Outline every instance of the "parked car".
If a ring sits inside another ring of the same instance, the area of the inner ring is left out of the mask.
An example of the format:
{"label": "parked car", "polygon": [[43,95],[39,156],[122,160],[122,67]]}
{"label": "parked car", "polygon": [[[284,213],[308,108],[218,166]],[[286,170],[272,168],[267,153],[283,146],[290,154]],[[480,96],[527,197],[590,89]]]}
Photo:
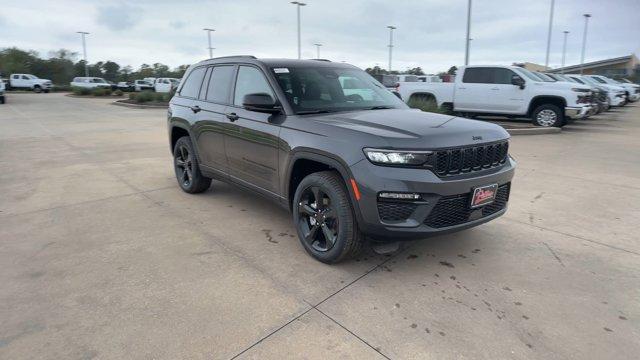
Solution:
{"label": "parked car", "polygon": [[607,89],[610,105],[614,107],[624,106],[627,102],[626,92],[624,88],[615,84],[611,84],[606,82],[602,80],[598,80],[589,75],[581,76],[584,81],[591,82],[592,84],[596,84]]}
{"label": "parked car", "polygon": [[[600,91],[597,87],[590,86],[590,90],[592,94],[590,97],[590,103],[592,108],[590,115],[597,114],[605,110],[605,104],[599,101]],[[534,72],[541,77],[544,77],[552,79],[555,81],[578,84],[589,86],[583,82],[579,82],[568,76],[563,74],[557,74]]]}
{"label": "parked car", "polygon": [[611,106],[609,99],[609,93],[606,87],[601,86],[597,83],[578,75],[572,74],[564,75],[576,82],[589,86],[591,86],[594,97],[600,109],[600,112],[609,110]]}
{"label": "parked car", "polygon": [[481,114],[514,117],[529,117],[534,125],[548,127],[562,127],[571,119],[581,119],[587,117],[591,110],[590,99],[591,93],[589,87],[578,84],[572,84],[557,82],[544,82],[536,75],[525,69],[514,66],[495,66],[483,65],[460,67],[453,83],[402,83],[398,88],[398,92],[406,102],[418,99],[436,104],[438,107],[464,114],[470,117]]}
{"label": "parked car", "polygon": [[112,85],[103,78],[95,77],[75,77],[70,83],[70,87],[75,87],[93,89],[98,88],[111,89]]}
{"label": "parked car", "polygon": [[9,80],[9,89],[26,89],[31,90],[37,93],[43,92],[47,93],[51,90],[52,86],[52,82],[47,79],[41,79],[31,74],[11,74]]}
{"label": "parked car", "polygon": [[604,76],[598,75],[587,75],[591,78],[601,83],[605,83],[611,85],[622,87],[624,89],[627,101],[632,102],[638,101],[640,98],[640,85],[631,84],[624,82],[620,82]]}
{"label": "parked car", "polygon": [[118,89],[122,91],[135,91],[135,86],[134,82],[129,82],[126,81],[122,82],[118,82],[116,86],[117,86]]}
{"label": "parked car", "polygon": [[177,88],[180,82],[180,80],[179,79],[171,78],[157,78],[154,85],[154,88],[156,92],[168,93]]}
{"label": "parked car", "polygon": [[154,86],[151,82],[144,80],[135,80],[134,83],[134,89],[137,93],[138,92],[146,90],[154,90]]}
{"label": "parked car", "polygon": [[[352,257],[364,246],[365,235],[377,242],[416,238],[462,230],[492,220],[506,212],[515,163],[508,154],[509,134],[499,125],[411,109],[364,71],[347,64],[310,60],[258,59],[249,55],[205,60],[189,67],[177,92],[170,102],[168,113],[168,132],[178,186],[187,193],[199,193],[207,190],[213,178],[236,184],[270,198],[292,212],[293,221],[302,247],[319,262],[334,263]],[[342,86],[347,78],[362,87],[359,91],[373,94],[370,99],[356,99],[346,96]]]}
{"label": "parked car", "polygon": [[0,104],[5,104],[6,101],[5,96],[5,84],[3,80],[1,78],[0,80]]}

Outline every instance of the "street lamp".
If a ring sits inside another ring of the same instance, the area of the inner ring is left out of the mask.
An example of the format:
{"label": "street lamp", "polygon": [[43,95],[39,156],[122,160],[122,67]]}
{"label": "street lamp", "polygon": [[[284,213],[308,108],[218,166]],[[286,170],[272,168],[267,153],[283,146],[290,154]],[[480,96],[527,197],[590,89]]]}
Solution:
{"label": "street lamp", "polygon": [[297,35],[298,55],[298,59],[301,59],[301,30],[300,11],[300,7],[305,6],[308,4],[297,1],[293,1],[290,3],[296,5],[297,11]]}
{"label": "street lamp", "polygon": [[468,0],[467,24],[466,40],[465,51],[465,65],[468,65],[469,61],[469,55],[470,37],[471,17],[472,4],[472,0]]}
{"label": "street lamp", "polygon": [[550,48],[552,33],[552,29],[554,10],[554,6],[555,0],[551,0],[551,5],[549,23],[548,33],[547,44],[546,52],[545,65],[548,69],[549,61]]}
{"label": "street lamp", "polygon": [[215,48],[212,48],[211,39],[211,32],[214,32],[215,30],[216,29],[205,28],[202,30],[207,31],[208,39],[209,59],[210,58],[212,58],[212,50]]}
{"label": "street lamp", "polygon": [[585,55],[586,43],[588,24],[589,18],[592,16],[589,14],[582,14],[585,18],[585,23],[583,35],[583,40],[581,56],[581,62],[580,73],[582,76],[583,72],[583,68]]}
{"label": "street lamp", "polygon": [[316,46],[317,50],[317,59],[320,59],[320,47],[324,45],[317,43],[313,44]]}
{"label": "street lamp", "polygon": [[390,30],[390,38],[388,48],[389,46],[389,65],[388,67],[390,73],[392,69],[392,58],[393,38],[393,30],[397,29],[395,28],[397,27],[393,26],[390,25],[386,27]]}
{"label": "street lamp", "polygon": [[562,54],[561,73],[564,74],[565,60],[566,55],[566,51],[567,37],[569,33],[569,31],[563,31],[564,35],[563,46]]}
{"label": "street lamp", "polygon": [[85,76],[88,77],[89,75],[88,64],[87,57],[86,46],[85,35],[86,35],[90,34],[87,32],[79,31],[76,33],[81,34],[83,49],[84,60],[85,70]]}

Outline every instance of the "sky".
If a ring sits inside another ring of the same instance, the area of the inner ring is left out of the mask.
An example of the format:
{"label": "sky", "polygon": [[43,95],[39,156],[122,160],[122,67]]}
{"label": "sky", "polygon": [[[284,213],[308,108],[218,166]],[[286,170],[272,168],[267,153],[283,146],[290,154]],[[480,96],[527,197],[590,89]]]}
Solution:
{"label": "sky", "polygon": [[[134,1],[108,0],[99,1],[89,0],[3,0],[0,9],[0,48],[11,47],[34,50],[46,57],[50,51],[64,48],[82,54],[81,38],[75,31],[88,31],[87,48],[89,63],[110,60],[137,68],[140,64],[160,62],[173,67],[183,64],[190,64],[208,58],[206,27],[215,29],[212,38],[215,56],[249,54],[262,57],[297,58],[296,7],[285,0],[225,0],[193,1],[142,0]],[[402,70],[418,66],[430,73],[445,71],[452,65],[463,65],[466,30],[467,0],[306,0],[307,6],[302,7],[302,58],[316,58],[316,43],[321,43],[321,57],[335,61],[343,61],[363,68],[375,66],[388,67],[389,24],[395,26],[392,70]],[[473,0],[471,30],[470,64],[509,64],[526,61],[544,65],[551,0]],[[579,64],[584,24],[583,13],[591,13],[587,41],[586,62],[627,55],[634,52],[640,56],[640,0],[556,0],[549,65],[556,68],[561,64],[564,29],[569,31],[566,58],[566,65]]]}

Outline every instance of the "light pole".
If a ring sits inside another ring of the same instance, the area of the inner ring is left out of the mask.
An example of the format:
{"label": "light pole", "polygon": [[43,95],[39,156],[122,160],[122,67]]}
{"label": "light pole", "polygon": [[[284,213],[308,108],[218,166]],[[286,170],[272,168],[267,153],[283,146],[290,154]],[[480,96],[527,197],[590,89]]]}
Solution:
{"label": "light pole", "polygon": [[323,45],[319,43],[315,43],[314,45],[316,46],[317,50],[317,59],[320,59],[320,47]]}
{"label": "light pole", "polygon": [[553,18],[554,12],[554,6],[555,0],[551,0],[551,5],[549,23],[548,33],[547,44],[546,52],[545,65],[548,69],[549,61],[550,48],[552,33]]}
{"label": "light pole", "polygon": [[307,5],[308,4],[297,1],[293,1],[290,3],[296,5],[297,11],[297,35],[298,55],[298,59],[301,59],[301,27],[300,12],[300,8]]}
{"label": "light pole", "polygon": [[390,38],[388,48],[389,46],[389,64],[388,69],[390,73],[392,69],[392,59],[393,39],[393,30],[397,29],[395,28],[397,27],[393,26],[390,25],[386,27],[389,28],[390,32]]}
{"label": "light pole", "polygon": [[465,51],[465,65],[468,65],[469,61],[469,55],[470,37],[471,17],[472,4],[472,0],[468,0],[467,24],[466,40]]}
{"label": "light pole", "polygon": [[562,54],[561,73],[564,74],[565,61],[566,55],[566,51],[567,37],[569,33],[569,31],[563,31],[564,35],[563,46]]}
{"label": "light pole", "polygon": [[212,58],[212,50],[215,48],[212,48],[211,39],[211,32],[213,32],[216,30],[214,29],[209,28],[205,28],[202,30],[207,31],[208,39],[209,59],[210,58]]}
{"label": "light pole", "polygon": [[589,14],[584,14],[585,19],[585,23],[583,35],[583,40],[581,56],[581,62],[580,73],[582,76],[583,72],[583,68],[585,55],[586,43],[588,24],[589,18],[592,16]]}
{"label": "light pole", "polygon": [[85,68],[85,76],[88,77],[89,75],[88,64],[87,57],[86,46],[85,35],[86,35],[90,34],[87,32],[79,31],[76,33],[81,34],[83,49],[84,62]]}

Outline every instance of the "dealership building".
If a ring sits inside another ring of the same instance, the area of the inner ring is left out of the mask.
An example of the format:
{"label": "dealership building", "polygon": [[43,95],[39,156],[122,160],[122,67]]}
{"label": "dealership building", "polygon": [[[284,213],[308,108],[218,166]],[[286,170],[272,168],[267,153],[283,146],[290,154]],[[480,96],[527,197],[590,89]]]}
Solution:
{"label": "dealership building", "polygon": [[640,70],[640,61],[635,54],[631,54],[631,55],[609,59],[585,63],[582,65],[575,65],[549,70],[547,72],[556,73],[580,73],[582,67],[584,75],[603,75],[609,77],[613,77],[617,78],[622,77],[630,77],[636,75]]}

